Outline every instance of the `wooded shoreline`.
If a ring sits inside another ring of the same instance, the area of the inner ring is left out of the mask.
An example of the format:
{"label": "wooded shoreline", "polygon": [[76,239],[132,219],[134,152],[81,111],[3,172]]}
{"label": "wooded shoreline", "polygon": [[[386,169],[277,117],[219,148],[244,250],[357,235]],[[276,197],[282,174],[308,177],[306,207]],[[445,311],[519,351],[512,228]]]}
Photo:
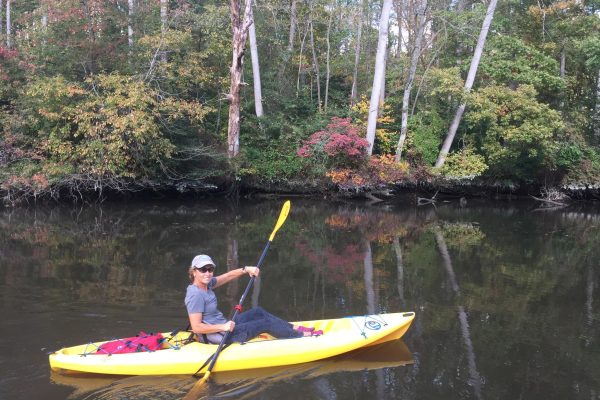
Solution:
{"label": "wooded shoreline", "polygon": [[215,195],[233,197],[255,192],[360,197],[375,201],[397,192],[424,192],[424,202],[444,193],[468,196],[533,196],[553,204],[562,204],[570,198],[597,199],[600,171],[600,0],[533,2],[390,0],[193,1],[93,1],[93,5],[65,0],[19,2],[0,0],[0,202],[11,205],[41,201],[94,201],[113,197]]}
{"label": "wooded shoreline", "polygon": [[595,202],[600,200],[600,184],[576,184],[550,187],[539,184],[518,184],[506,182],[486,182],[482,180],[472,180],[452,181],[441,179],[425,181],[404,181],[380,186],[376,189],[366,189],[344,190],[325,180],[315,181],[258,182],[251,180],[232,180],[226,177],[220,177],[206,182],[190,181],[172,183],[136,182],[127,187],[59,187],[39,193],[9,192],[4,189],[0,190],[2,205],[6,207],[18,207],[39,204],[68,204],[97,203],[135,199],[170,200],[196,198],[263,198],[296,197],[361,200],[371,203],[388,202],[408,195],[414,197],[416,204],[423,205],[449,200],[483,199],[500,200],[533,199],[548,207],[565,206],[573,202]]}

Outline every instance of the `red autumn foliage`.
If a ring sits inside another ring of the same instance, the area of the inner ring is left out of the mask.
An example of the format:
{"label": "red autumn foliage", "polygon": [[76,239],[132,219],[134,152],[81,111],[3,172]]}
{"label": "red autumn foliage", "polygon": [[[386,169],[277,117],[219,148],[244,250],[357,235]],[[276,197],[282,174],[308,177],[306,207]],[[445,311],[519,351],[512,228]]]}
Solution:
{"label": "red autumn foliage", "polygon": [[359,130],[356,126],[352,125],[350,118],[344,118],[332,117],[330,122],[325,130],[316,132],[304,141],[303,145],[297,152],[298,156],[305,158],[314,158],[318,161],[324,160],[330,166],[337,167],[357,165],[361,163],[366,159],[368,146],[368,142],[363,138],[359,136]]}
{"label": "red autumn foliage", "polygon": [[347,282],[349,276],[362,268],[363,264],[364,254],[359,245],[347,245],[340,251],[331,247],[318,251],[311,248],[306,244],[301,242],[296,244],[296,247],[315,267],[320,266],[326,270],[326,275],[329,280],[337,282]]}

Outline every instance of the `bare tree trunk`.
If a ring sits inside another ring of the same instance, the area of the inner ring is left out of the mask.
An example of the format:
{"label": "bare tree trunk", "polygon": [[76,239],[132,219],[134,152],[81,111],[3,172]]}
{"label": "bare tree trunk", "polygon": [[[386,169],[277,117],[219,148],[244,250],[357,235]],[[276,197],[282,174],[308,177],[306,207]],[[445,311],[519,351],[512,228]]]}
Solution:
{"label": "bare tree trunk", "polygon": [[96,56],[95,52],[96,40],[96,25],[95,20],[93,14],[93,9],[91,9],[89,2],[84,2],[83,5],[84,13],[85,17],[88,21],[86,29],[86,33],[88,37],[87,50],[88,52],[85,66],[87,74],[94,74],[96,71]]}
{"label": "bare tree trunk", "polygon": [[367,128],[367,133],[366,138],[369,144],[368,155],[371,155],[374,147],[375,134],[382,80],[385,73],[385,60],[388,38],[388,33],[389,19],[392,2],[392,0],[384,0],[379,25],[379,34],[377,51],[376,55],[375,70],[371,95],[368,119]]}
{"label": "bare tree trunk", "polygon": [[418,62],[419,57],[421,50],[421,45],[424,34],[425,26],[427,22],[425,14],[427,6],[427,0],[424,0],[418,11],[417,21],[418,19],[418,31],[416,35],[415,44],[411,58],[411,62],[404,90],[401,115],[401,131],[396,151],[395,159],[398,163],[401,159],[403,148],[407,133],[408,112],[410,100],[410,96]]}
{"label": "bare tree trunk", "polygon": [[404,306],[405,305],[404,286],[404,266],[403,261],[402,250],[398,235],[393,240],[393,246],[395,253],[396,257],[398,282],[397,281],[398,292],[401,304]]}
{"label": "bare tree trunk", "polygon": [[285,53],[284,54],[284,59],[280,66],[279,75],[279,80],[281,81],[285,72],[286,67],[293,53],[294,43],[295,39],[295,35],[297,24],[297,0],[292,0],[290,7],[290,23],[288,39],[288,45]]}
{"label": "bare tree trunk", "polygon": [[364,266],[364,277],[366,294],[367,304],[367,314],[376,314],[375,293],[373,285],[373,266],[371,245],[369,241],[365,239],[365,254],[363,262]]}
{"label": "bare tree trunk", "polygon": [[365,2],[364,0],[358,15],[357,31],[356,35],[355,52],[355,59],[353,73],[351,95],[350,94],[351,106],[353,106],[357,102],[358,96],[358,91],[357,84],[359,63],[360,59],[361,41],[363,20],[364,6]]}
{"label": "bare tree trunk", "polygon": [[314,37],[312,20],[309,22],[310,26],[310,38],[312,50],[313,62],[313,68],[316,76],[317,96],[318,107],[319,113],[321,110],[321,104],[320,81],[320,71],[319,73],[320,68],[319,66],[314,43]]}
{"label": "bare tree trunk", "polygon": [[[594,320],[593,306],[595,282],[594,277],[594,271],[592,267],[588,267],[587,281],[586,296],[585,310],[586,320],[587,326],[592,327]],[[594,335],[584,335],[587,337],[586,342],[586,346],[588,346],[592,343],[592,339],[596,336]]]}
{"label": "bare tree trunk", "polygon": [[[160,0],[160,4],[161,26],[161,34],[164,39],[165,36],[167,31],[168,15],[168,0]],[[164,63],[168,62],[167,61],[167,53],[165,49],[162,49],[161,54],[161,61]]]}
{"label": "bare tree trunk", "polygon": [[240,117],[240,91],[242,83],[243,61],[249,25],[253,23],[251,0],[246,1],[243,19],[240,18],[240,0],[230,0],[230,10],[232,26],[232,62],[230,70],[230,91],[228,95],[229,105],[228,146],[228,157],[232,158],[238,155],[239,151]]}
{"label": "bare tree trunk", "polygon": [[[237,240],[230,233],[227,237],[227,271],[230,271],[239,268],[239,259],[238,244]],[[229,284],[226,291],[228,299],[234,299],[236,294],[238,293],[239,285],[239,280],[236,279]]]}
{"label": "bare tree trunk", "polygon": [[[385,71],[386,67],[384,67],[384,72],[382,75],[381,87],[380,92],[378,108],[378,115],[379,117],[383,116],[384,112],[386,81]],[[389,53],[389,49],[386,49],[385,57],[384,61],[384,65],[387,66],[387,62]]]}
{"label": "bare tree trunk", "polygon": [[306,30],[303,36],[301,43],[299,58],[299,63],[297,79],[296,96],[297,97],[299,96],[300,86],[301,75],[302,71],[302,67],[303,53],[306,36],[307,36],[309,29],[308,25],[307,24]]}
{"label": "bare tree trunk", "polygon": [[598,70],[597,79],[596,100],[595,110],[594,117],[594,133],[596,137],[600,137],[600,69]]}
{"label": "bare tree trunk", "polygon": [[262,117],[263,115],[261,81],[259,59],[257,48],[255,25],[254,23],[250,24],[248,31],[251,54],[252,69],[253,79],[254,97],[255,101],[255,110],[257,117]]}
{"label": "bare tree trunk", "polygon": [[[472,87],[478,67],[488,33],[493,17],[497,2],[497,0],[490,0],[474,53],[473,57],[464,87],[465,92],[469,92]],[[444,163],[452,144],[466,106],[466,103],[463,101],[457,110],[441,149],[436,162],[435,167],[441,167]]]}
{"label": "bare tree trunk", "polygon": [[[560,58],[560,77],[563,82],[565,81],[566,71],[566,51],[564,45],[563,45],[561,49]],[[559,107],[561,110],[564,109],[565,100],[565,94],[564,89],[561,94],[561,97]]]}
{"label": "bare tree trunk", "polygon": [[398,47],[395,56],[396,59],[399,59],[402,53],[403,46],[404,41],[403,28],[405,24],[402,11],[402,2],[397,0],[394,4],[395,9],[398,28]]}
{"label": "bare tree trunk", "polygon": [[326,58],[326,79],[325,90],[324,109],[326,112],[328,104],[329,85],[330,79],[330,52],[331,48],[330,39],[331,28],[333,15],[333,9],[335,4],[336,3],[332,2],[331,9],[329,13],[329,17],[326,38],[327,47]]}
{"label": "bare tree trunk", "polygon": [[[474,389],[476,398],[481,400],[481,377],[477,369],[474,348],[470,333],[470,328],[467,315],[464,308],[461,304],[458,308],[458,316],[461,328],[461,332],[467,352],[467,359],[470,378],[469,383]],[[456,296],[460,296],[460,290],[452,264],[451,258],[443,234],[437,226],[435,232],[435,237],[439,252],[442,256],[443,262],[447,272],[452,289]]]}
{"label": "bare tree trunk", "polygon": [[131,52],[134,42],[133,19],[134,13],[135,11],[134,0],[128,0],[128,41],[129,51]]}
{"label": "bare tree trunk", "polygon": [[7,48],[11,48],[12,43],[11,42],[11,0],[6,0],[6,44]]}
{"label": "bare tree trunk", "polygon": [[4,1],[0,0],[0,35],[1,35],[3,31],[2,18],[3,6],[3,2]]}
{"label": "bare tree trunk", "polygon": [[297,26],[296,16],[297,4],[297,0],[292,0],[290,8],[290,25],[288,41],[288,45],[287,49],[288,57],[292,55],[295,38],[296,24]]}

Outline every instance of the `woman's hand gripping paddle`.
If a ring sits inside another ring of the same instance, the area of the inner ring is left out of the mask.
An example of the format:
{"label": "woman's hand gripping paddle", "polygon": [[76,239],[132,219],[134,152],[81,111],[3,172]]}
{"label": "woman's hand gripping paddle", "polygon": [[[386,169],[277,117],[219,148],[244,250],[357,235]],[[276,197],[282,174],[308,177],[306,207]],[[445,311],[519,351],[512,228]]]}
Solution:
{"label": "woman's hand gripping paddle", "polygon": [[[284,204],[281,210],[278,220],[258,261],[257,266],[259,269],[264,260],[272,242],[277,232],[284,223],[288,215],[291,204],[289,200],[284,203]],[[216,362],[218,357],[231,333],[229,330],[223,337],[204,375],[198,382],[192,390],[193,393],[196,390],[207,381]],[[255,280],[255,276],[252,276],[248,284],[235,309],[231,320],[235,320],[235,318],[240,311],[243,303]]]}

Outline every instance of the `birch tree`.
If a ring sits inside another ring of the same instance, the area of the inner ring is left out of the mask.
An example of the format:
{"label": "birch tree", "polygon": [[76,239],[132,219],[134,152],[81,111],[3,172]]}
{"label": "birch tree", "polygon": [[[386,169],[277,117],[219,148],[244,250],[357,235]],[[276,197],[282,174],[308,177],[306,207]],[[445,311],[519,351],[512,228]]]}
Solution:
{"label": "birch tree", "polygon": [[301,41],[299,56],[299,62],[297,78],[296,93],[296,97],[300,96],[299,95],[300,89],[300,82],[302,73],[303,61],[303,54],[306,37],[309,31],[309,28],[308,23]]}
{"label": "birch tree", "polygon": [[427,0],[423,0],[421,6],[417,12],[418,27],[418,31],[416,35],[415,44],[412,53],[410,66],[404,90],[401,115],[401,131],[396,151],[395,161],[400,162],[403,148],[407,133],[408,112],[410,100],[410,96],[418,62],[419,57],[421,50],[421,46],[427,21],[425,14],[427,7]]}
{"label": "birch tree", "polygon": [[329,84],[330,80],[330,60],[331,46],[330,39],[332,22],[333,14],[333,10],[335,3],[331,2],[331,7],[329,11],[329,16],[327,29],[326,40],[327,47],[326,56],[326,77],[325,90],[324,109],[326,112],[328,105]]}
{"label": "birch tree", "polygon": [[366,140],[369,142],[368,155],[372,154],[374,145],[376,125],[382,86],[382,82],[385,72],[385,60],[387,48],[388,36],[389,18],[392,4],[392,0],[384,0],[379,25],[379,31],[378,44],[376,56],[375,69],[368,116],[367,131]]}
{"label": "birch tree", "polygon": [[361,44],[362,28],[363,22],[364,6],[365,0],[363,2],[359,9],[357,13],[357,26],[355,48],[355,56],[353,73],[351,93],[350,98],[352,107],[357,101],[358,97],[358,90],[357,86],[358,72],[360,57]]}
{"label": "birch tree", "polygon": [[133,21],[134,9],[135,5],[134,4],[134,0],[128,0],[128,21],[127,19],[128,25],[128,43],[130,53],[133,46],[134,40]]}
{"label": "birch tree", "polygon": [[[256,38],[255,25],[254,23],[251,23],[249,27],[249,38],[251,54],[252,69],[253,79],[254,97],[255,101],[255,110],[257,117],[263,117],[262,95],[261,84],[260,69]],[[249,2],[252,0],[248,0]]]}
{"label": "birch tree", "polygon": [[594,120],[594,133],[596,137],[600,137],[600,70],[599,68],[597,75],[596,99],[595,109]]}
{"label": "birch tree", "polygon": [[321,101],[320,82],[320,69],[316,53],[314,37],[314,33],[312,19],[309,23],[310,31],[310,39],[312,51],[313,63],[313,69],[315,73],[316,79],[317,93],[318,109],[320,113],[322,107]]}
{"label": "birch tree", "polygon": [[6,0],[6,42],[7,48],[11,48],[12,43],[11,42],[11,0]]}
{"label": "birch tree", "polygon": [[[485,43],[490,26],[492,21],[496,6],[498,0],[490,0],[474,53],[464,87],[464,91],[468,93],[472,88]],[[451,147],[463,114],[466,107],[466,102],[463,101],[459,106],[454,117],[440,151],[434,167],[441,167],[444,163]]]}
{"label": "birch tree", "polygon": [[228,157],[232,158],[238,155],[239,151],[240,117],[240,91],[242,83],[242,76],[245,47],[248,34],[248,30],[253,21],[251,0],[247,0],[245,4],[244,13],[243,17],[240,17],[240,0],[230,0],[230,14],[232,26],[232,61],[230,69],[230,91],[227,97],[229,102],[228,146]]}
{"label": "birch tree", "polygon": [[[167,30],[168,16],[168,0],[160,0],[160,5],[161,27],[161,34],[164,41]],[[161,54],[161,60],[163,63],[167,63],[167,51],[164,49],[162,49]]]}
{"label": "birch tree", "polygon": [[279,71],[279,80],[282,81],[287,65],[293,53],[296,32],[297,24],[297,0],[292,0],[290,6],[290,21],[288,39],[288,44],[285,52],[283,58]]}

